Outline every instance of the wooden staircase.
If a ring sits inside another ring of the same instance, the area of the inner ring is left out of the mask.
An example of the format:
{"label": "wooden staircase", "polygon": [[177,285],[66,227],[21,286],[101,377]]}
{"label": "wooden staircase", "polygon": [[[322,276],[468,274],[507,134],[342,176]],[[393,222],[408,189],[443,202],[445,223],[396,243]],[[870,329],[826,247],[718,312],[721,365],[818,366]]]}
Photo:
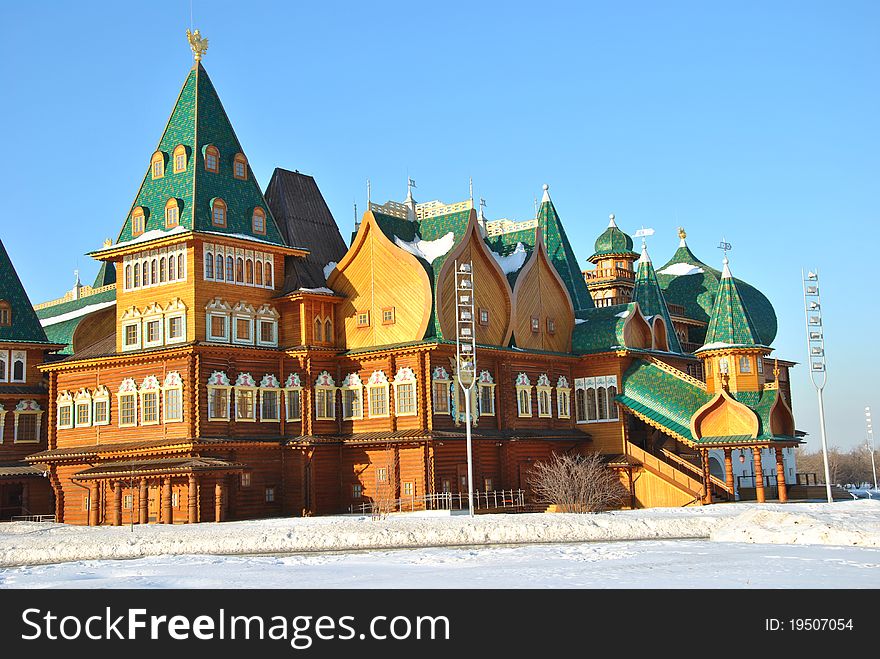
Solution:
{"label": "wooden staircase", "polygon": [[[666,449],[659,449],[660,455],[650,453],[632,443],[627,440],[625,444],[626,453],[646,470],[690,497],[689,504],[700,503],[703,497],[702,469],[699,467]],[[715,476],[710,478],[713,495],[718,494],[725,498],[732,499],[733,495],[729,491],[726,484]]]}

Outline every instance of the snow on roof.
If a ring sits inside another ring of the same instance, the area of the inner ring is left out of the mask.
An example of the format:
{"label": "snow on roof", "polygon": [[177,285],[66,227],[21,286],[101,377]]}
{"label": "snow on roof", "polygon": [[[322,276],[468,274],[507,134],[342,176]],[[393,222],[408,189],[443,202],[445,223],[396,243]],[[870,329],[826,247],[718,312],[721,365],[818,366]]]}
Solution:
{"label": "snow on roof", "polygon": [[265,244],[270,245],[279,245],[279,243],[261,239],[247,234],[219,232],[215,231],[199,231],[201,233],[233,238]]}
{"label": "snow on roof", "polygon": [[490,250],[492,254],[498,263],[505,275],[517,272],[523,265],[526,259],[527,255],[525,248],[522,242],[518,242],[513,252],[507,255],[502,255]]}
{"label": "snow on roof", "polygon": [[300,287],[302,288],[296,289],[301,292],[312,293],[318,293],[335,295],[336,293],[331,289],[326,287],[310,288]]}
{"label": "snow on roof", "polygon": [[109,307],[116,306],[116,301],[114,300],[93,304],[56,316],[48,317],[40,319],[41,326],[46,327],[70,320],[96,312]]}
{"label": "snow on roof", "polygon": [[698,349],[698,351],[733,347],[737,344],[732,344],[724,342],[712,342],[704,345]]}
{"label": "snow on roof", "polygon": [[575,319],[575,324],[581,324],[587,322],[587,320],[585,319]]}
{"label": "snow on roof", "polygon": [[658,274],[677,276],[684,276],[705,273],[702,268],[686,263],[676,263],[668,266],[659,271]]}
{"label": "snow on roof", "polygon": [[323,271],[324,276],[325,280],[328,279],[331,273],[337,266],[337,262],[331,261],[324,266]]}
{"label": "snow on roof", "polygon": [[629,314],[630,313],[629,309],[628,309],[614,315],[617,317],[620,318],[626,318]]}
{"label": "snow on roof", "polygon": [[455,238],[453,232],[449,232],[440,238],[433,240],[426,240],[418,239],[411,241],[404,241],[395,235],[394,239],[395,244],[410,253],[431,263],[436,259],[448,253],[454,245]]}
{"label": "snow on roof", "polygon": [[147,231],[133,239],[112,244],[99,250],[96,250],[96,253],[136,244],[189,232],[187,228],[182,226],[178,226],[168,230],[155,229]]}

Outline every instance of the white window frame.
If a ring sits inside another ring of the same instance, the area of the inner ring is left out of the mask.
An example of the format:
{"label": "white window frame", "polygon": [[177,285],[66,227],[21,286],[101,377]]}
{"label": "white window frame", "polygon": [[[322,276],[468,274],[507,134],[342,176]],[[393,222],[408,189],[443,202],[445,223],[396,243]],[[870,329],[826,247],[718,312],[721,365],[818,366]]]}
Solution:
{"label": "white window frame", "polygon": [[[371,375],[367,385],[367,413],[370,418],[386,418],[390,417],[390,387],[387,378],[382,370],[374,371]],[[385,405],[385,409],[384,413],[377,413],[373,411],[376,406],[375,393],[384,391]]]}
{"label": "white window frame", "polygon": [[556,389],[556,401],[558,418],[563,419],[571,419],[571,389],[568,385],[568,381],[564,376],[560,376]]}
{"label": "white window frame", "polygon": [[[137,384],[130,378],[126,378],[121,384],[117,393],[118,417],[118,428],[136,427],[138,425],[139,413]],[[133,398],[133,422],[129,423],[124,423],[123,406],[123,398],[129,398]]]}
{"label": "white window frame", "polygon": [[[34,444],[41,442],[41,426],[43,411],[35,400],[30,399],[20,401],[13,412],[14,416],[14,428],[13,443]],[[21,416],[35,416],[34,431],[34,439],[19,439],[19,423]]]}
{"label": "white window frame", "polygon": [[[92,413],[92,426],[104,426],[110,424],[110,411],[111,413],[110,396],[109,392],[104,386],[99,385],[92,396],[92,404],[93,408]],[[98,403],[105,403],[106,407],[106,414],[105,418],[101,419],[96,412],[96,407]]]}
{"label": "white window frame", "polygon": [[[76,428],[93,426],[92,419],[93,419],[92,400],[91,392],[84,388],[79,390],[74,398],[73,423]],[[84,406],[87,411],[87,419],[82,423],[79,422],[79,409]]]}
{"label": "white window frame", "polygon": [[[268,374],[261,379],[259,393],[260,422],[280,422],[281,418],[281,390],[279,382],[274,375]],[[275,417],[264,417],[264,400],[267,395],[275,395]]]}
{"label": "white window frame", "polygon": [[[360,420],[364,418],[364,408],[363,399],[364,387],[358,373],[354,372],[349,374],[343,381],[340,387],[342,403],[342,416],[343,420]],[[347,404],[347,396],[353,393],[352,400],[357,400],[356,410],[350,409],[353,407]]]}
{"label": "white window frame", "polygon": [[542,374],[538,379],[536,389],[538,406],[538,418],[552,418],[552,388],[547,374]]}
{"label": "white window frame", "polygon": [[[57,429],[70,429],[75,427],[74,406],[72,394],[68,391],[62,391],[58,396],[56,400],[56,407],[57,411],[56,424]],[[69,419],[68,423],[62,423],[62,410],[67,410]]]}
{"label": "white window frame", "polygon": [[[278,332],[279,328],[279,315],[277,311],[267,304],[259,308],[256,314],[255,331],[253,335],[256,345],[271,347],[277,347],[279,340]],[[273,339],[267,342],[262,340],[262,327],[263,323],[268,323],[272,325],[272,333]]]}
{"label": "white window frame", "polygon": [[[297,373],[292,373],[288,376],[284,389],[285,420],[288,422],[302,421],[302,413],[303,399],[301,381]],[[299,410],[299,414],[295,417],[291,415],[291,411],[289,403],[290,401],[289,395],[293,393],[298,393]]]}
{"label": "white window frame", "polygon": [[[166,376],[162,386],[162,415],[163,423],[176,423],[184,421],[183,388],[183,381],[178,371],[171,371]],[[179,415],[177,418],[169,416],[168,393],[176,393],[179,398],[178,403]]]}
{"label": "white window frame", "polygon": [[[206,340],[210,342],[216,342],[229,343],[231,338],[231,327],[230,318],[232,307],[218,296],[212,300],[206,307],[206,328],[205,330]],[[214,317],[223,318],[224,333],[222,336],[213,334],[213,327],[212,318]]]}
{"label": "white window frame", "polygon": [[[27,379],[27,352],[22,350],[12,350],[9,365],[9,382],[14,383],[24,383]],[[21,378],[15,378],[15,364],[20,361],[22,364],[22,374]]]}
{"label": "white window frame", "polygon": [[[187,308],[181,300],[177,298],[170,303],[165,309],[164,324],[164,338],[166,344],[172,344],[185,342],[187,338],[187,323],[186,316]],[[181,318],[182,335],[176,338],[171,336],[171,319]]]}
{"label": "white window frame", "polygon": [[[413,370],[408,367],[401,367],[397,372],[393,381],[394,392],[395,412],[395,417],[406,417],[417,416],[418,412],[418,394],[417,379]],[[412,386],[412,406],[411,411],[401,411],[400,406],[400,388],[406,386]]]}
{"label": "white window frame", "polygon": [[[142,320],[143,327],[142,332],[142,343],[144,348],[158,347],[164,345],[164,324],[161,310],[158,314],[154,313],[148,316],[144,316]],[[149,340],[149,323],[156,323],[158,327],[158,339],[154,341]],[[159,305],[154,305],[160,309]]]}
{"label": "white window frame", "polygon": [[10,350],[0,350],[0,383],[4,383],[8,382],[9,375],[10,357]]}
{"label": "white window frame", "polygon": [[[619,412],[613,398],[617,393],[617,377],[613,375],[599,376],[575,379],[575,391],[581,389],[585,390],[586,421],[577,421],[578,424],[585,423],[606,423],[619,421]],[[596,419],[590,419],[590,401],[591,397],[595,401]],[[605,408],[600,410],[600,394],[604,395]],[[610,391],[612,387],[616,391],[612,397]]]}
{"label": "white window frame", "polygon": [[[213,385],[209,384],[207,387],[208,403],[208,421],[222,421],[226,422],[230,421],[231,395],[231,391],[232,387],[228,385]],[[225,392],[225,397],[226,403],[224,412],[222,416],[218,416],[216,408],[213,403],[214,392],[219,390]]]}
{"label": "white window frame", "polygon": [[[517,414],[518,418],[530,418],[533,416],[532,409],[532,386],[528,376],[524,373],[520,373],[515,380],[515,386],[517,397]],[[524,392],[526,399],[528,409],[524,411],[521,397]]]}
{"label": "white window frame", "polygon": [[[233,308],[230,316],[231,321],[232,343],[243,345],[255,345],[255,338],[254,334],[255,324],[254,320],[255,316],[253,308],[248,304],[244,302],[240,302]],[[243,320],[248,323],[249,331],[249,337],[245,339],[240,338],[238,332],[238,320]]]}
{"label": "white window frame", "polygon": [[[140,411],[140,425],[147,426],[159,425],[161,422],[161,387],[156,376],[148,376],[142,383],[138,390]],[[146,397],[155,394],[155,420],[145,420],[145,413],[147,410],[147,406],[145,402]]]}
{"label": "white window frame", "polygon": [[2,445],[4,441],[5,423],[7,411],[5,409],[4,405],[0,402],[0,445]]}
{"label": "white window frame", "polygon": [[[255,382],[249,373],[240,373],[237,378],[234,388],[235,404],[235,416],[234,420],[238,422],[253,423],[257,421],[258,389]],[[245,396],[250,394],[251,402],[251,417],[240,416],[240,395]]]}
{"label": "white window frame", "polygon": [[[451,381],[446,370],[442,367],[437,367],[433,370],[431,383],[432,411],[433,414],[451,416],[450,393],[449,389]],[[440,387],[438,385],[442,386],[444,392],[445,410],[438,410],[438,392]]]}

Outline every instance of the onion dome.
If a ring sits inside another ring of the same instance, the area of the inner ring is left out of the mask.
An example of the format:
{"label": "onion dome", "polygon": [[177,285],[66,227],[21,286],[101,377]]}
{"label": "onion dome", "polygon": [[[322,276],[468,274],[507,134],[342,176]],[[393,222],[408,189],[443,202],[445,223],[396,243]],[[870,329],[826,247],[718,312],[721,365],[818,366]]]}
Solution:
{"label": "onion dome", "polygon": [[591,262],[595,262],[601,258],[611,256],[628,256],[634,258],[638,258],[640,254],[633,252],[633,241],[631,237],[620,229],[618,227],[615,222],[615,216],[611,213],[608,227],[597,239],[594,247],[596,252],[587,259]]}

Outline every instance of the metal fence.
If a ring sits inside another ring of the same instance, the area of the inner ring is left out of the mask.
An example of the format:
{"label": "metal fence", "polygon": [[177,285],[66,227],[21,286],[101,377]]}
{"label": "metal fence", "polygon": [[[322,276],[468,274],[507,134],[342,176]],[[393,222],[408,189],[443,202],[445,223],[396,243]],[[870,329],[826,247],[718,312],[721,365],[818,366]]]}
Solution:
{"label": "metal fence", "polygon": [[[350,506],[349,513],[372,514],[372,515],[391,512],[407,512],[427,510],[468,510],[468,495],[464,492],[444,492],[416,496],[412,495],[389,501],[372,501]],[[474,512],[497,510],[502,510],[506,512],[517,512],[525,509],[525,490],[519,490],[509,490],[474,492],[473,496],[474,504]]]}
{"label": "metal fence", "polygon": [[19,515],[11,517],[11,521],[45,522],[49,522],[54,523],[56,519],[55,515]]}

